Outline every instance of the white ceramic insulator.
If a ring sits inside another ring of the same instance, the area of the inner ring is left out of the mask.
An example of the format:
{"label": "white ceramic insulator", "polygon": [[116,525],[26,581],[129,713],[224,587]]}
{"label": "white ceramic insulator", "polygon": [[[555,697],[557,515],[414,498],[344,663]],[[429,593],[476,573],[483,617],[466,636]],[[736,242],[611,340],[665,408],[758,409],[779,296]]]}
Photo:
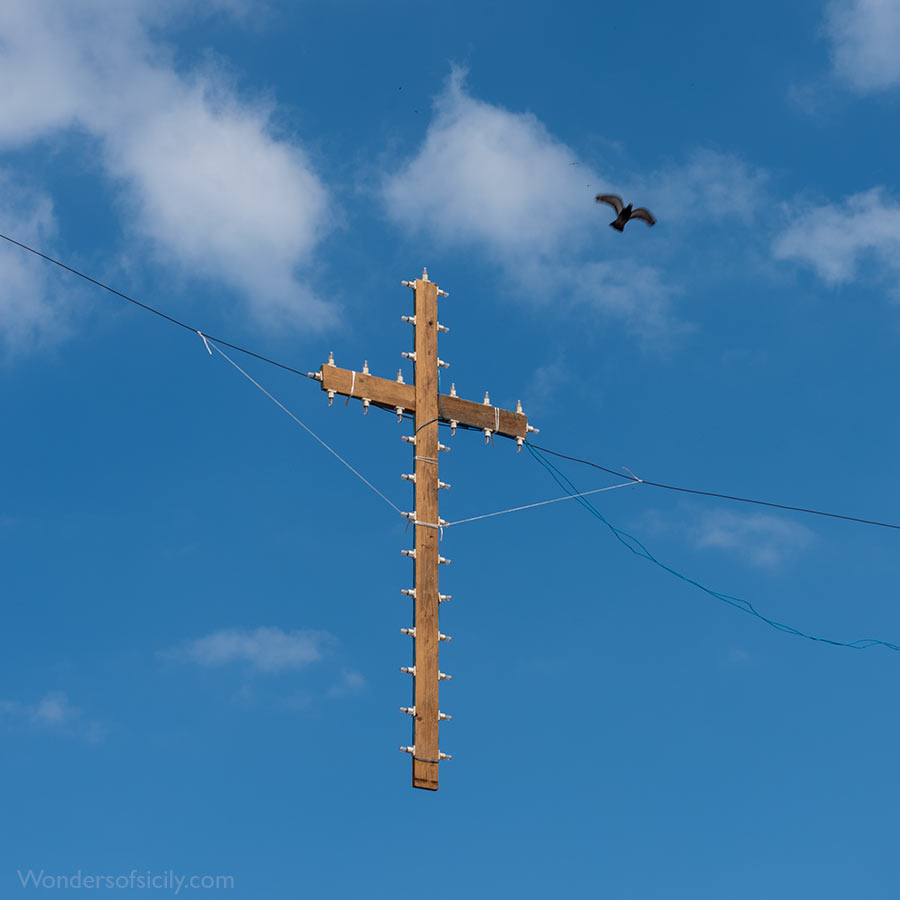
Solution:
{"label": "white ceramic insulator", "polygon": [[362,403],[363,405],[364,415],[367,415],[370,406],[370,402],[371,402],[369,398],[363,398]]}
{"label": "white ceramic insulator", "polygon": [[412,316],[402,315],[401,320],[405,322],[414,326],[416,325],[416,317]]}
{"label": "white ceramic insulator", "polygon": [[[438,558],[439,564],[449,565],[451,564],[451,560],[440,556]],[[414,550],[413,553],[415,552]]]}
{"label": "white ceramic insulator", "polygon": [[446,720],[448,721],[453,719],[452,715],[450,715],[443,713],[439,711],[439,720]]}
{"label": "white ceramic insulator", "polygon": [[401,707],[398,709],[402,712],[412,716],[416,716],[416,710],[415,706],[411,707]]}
{"label": "white ceramic insulator", "polygon": [[323,376],[321,372],[311,372],[307,373],[308,377],[309,377],[321,382],[323,380]]}
{"label": "white ceramic insulator", "polygon": [[405,411],[403,407],[395,407],[395,411],[397,414],[398,422],[402,422],[403,418],[404,411]]}
{"label": "white ceramic insulator", "polygon": [[439,603],[448,602],[452,600],[452,595],[439,594]]}
{"label": "white ceramic insulator", "polygon": [[524,443],[524,438],[520,437],[517,437],[516,440],[517,448],[517,452],[521,452],[522,447]]}
{"label": "white ceramic insulator", "polygon": [[401,589],[401,594],[403,594],[415,598],[416,594],[416,590],[414,589]]}
{"label": "white ceramic insulator", "polygon": [[416,628],[400,628],[401,633],[406,634],[414,638],[415,638],[416,634]]}
{"label": "white ceramic insulator", "polygon": [[416,361],[416,353],[413,351],[405,351],[401,353],[402,357],[410,360],[414,362]]}
{"label": "white ceramic insulator", "polygon": [[415,445],[416,443],[416,437],[409,435],[404,435],[400,437],[402,441]]}
{"label": "white ceramic insulator", "polygon": [[438,446],[438,451],[441,452],[449,452],[451,449],[451,447],[439,443]]}
{"label": "white ceramic insulator", "polygon": [[489,394],[486,390],[483,401],[483,405],[491,406],[491,402],[489,396]]}
{"label": "white ceramic insulator", "polygon": [[400,667],[400,671],[414,676],[416,675],[416,666],[406,666],[404,667]]}
{"label": "white ceramic insulator", "polygon": [[455,387],[455,383],[451,383],[451,388],[449,396],[454,397],[458,396],[457,395]]}
{"label": "white ceramic insulator", "polygon": [[451,435],[455,436],[458,425],[458,420],[450,420]]}
{"label": "white ceramic insulator", "polygon": [[[448,674],[441,672],[438,673],[439,680],[452,680],[452,676]],[[413,669],[416,667],[412,667]]]}
{"label": "white ceramic insulator", "polygon": [[539,429],[535,427],[530,424],[529,423],[526,427],[528,432],[539,433],[540,433],[540,429]]}
{"label": "white ceramic insulator", "polygon": [[523,409],[522,405],[521,400],[517,400],[516,413],[519,414],[523,414]]}
{"label": "white ceramic insulator", "polygon": [[329,404],[329,406],[333,405],[333,403],[335,396],[335,391],[330,389],[327,393]]}
{"label": "white ceramic insulator", "polygon": [[402,555],[404,555],[410,558],[415,559],[416,557],[416,553],[415,549],[410,550],[406,549],[401,550]]}
{"label": "white ceramic insulator", "polygon": [[449,327],[443,325],[439,323],[437,325],[437,331],[445,333],[449,333],[450,330]]}
{"label": "white ceramic insulator", "polygon": [[449,368],[450,364],[445,361],[438,359],[437,364],[439,368]]}
{"label": "white ceramic insulator", "polygon": [[409,512],[401,512],[401,515],[411,521],[415,522],[415,511]]}
{"label": "white ceramic insulator", "polygon": [[438,488],[441,489],[450,489],[451,487],[450,483],[446,483],[439,481],[438,482]]}
{"label": "white ceramic insulator", "polygon": [[402,286],[404,286],[408,287],[412,289],[415,289],[415,282],[413,281],[409,281],[403,280],[405,281],[401,281]]}
{"label": "white ceramic insulator", "polygon": [[328,362],[327,364],[331,366],[335,366],[333,351],[330,351],[329,354]]}
{"label": "white ceramic insulator", "polygon": [[401,474],[402,479],[415,483],[416,482],[416,478],[415,474],[405,473]]}
{"label": "white ceramic insulator", "polygon": [[488,428],[483,429],[485,437],[485,444],[489,444],[492,434],[492,430]]}
{"label": "white ceramic insulator", "polygon": [[415,755],[415,745],[411,746],[400,746],[399,749],[402,752],[409,753],[407,754]]}
{"label": "white ceramic insulator", "polygon": [[442,633],[439,633],[439,641],[445,641],[449,642],[453,639],[449,636]]}
{"label": "white ceramic insulator", "polygon": [[399,383],[403,384],[404,382],[403,378],[402,371],[401,369],[398,369],[397,378],[397,383]]}
{"label": "white ceramic insulator", "polygon": [[452,760],[452,755],[441,752],[439,752],[439,759],[442,760]]}
{"label": "white ceramic insulator", "polygon": [[447,298],[448,296],[449,298],[449,293],[438,288],[437,291],[438,296]]}

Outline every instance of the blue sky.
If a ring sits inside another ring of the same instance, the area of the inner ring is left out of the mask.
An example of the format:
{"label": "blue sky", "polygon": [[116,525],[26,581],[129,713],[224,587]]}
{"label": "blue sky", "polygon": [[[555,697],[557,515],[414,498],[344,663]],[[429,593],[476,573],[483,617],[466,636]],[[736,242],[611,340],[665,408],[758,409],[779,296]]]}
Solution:
{"label": "blue sky", "polygon": [[[455,639],[442,650],[445,752],[438,794],[410,789],[408,717],[410,644],[406,523],[198,338],[5,244],[0,249],[0,415],[2,419],[0,714],[3,897],[26,893],[19,873],[233,875],[232,898],[599,896],[620,899],[896,896],[896,652],[836,648],[781,634],[634,556],[572,501],[447,529],[442,629]],[[900,191],[897,164],[900,4],[894,0],[735,4],[434,3],[50,2],[6,0],[0,14],[0,229],[202,329],[307,371],[327,360],[393,377],[410,345],[408,280],[427,270],[443,289],[441,354],[461,395],[512,407],[521,399],[545,446],[654,480],[897,521],[896,357],[900,338]],[[596,508],[676,570],[815,636],[899,641],[897,532],[634,486],[595,497]],[[249,358],[234,359],[400,506],[410,508],[408,424],[325,399],[314,383]],[[442,515],[449,521],[560,496],[560,489],[529,454],[461,432],[442,461]],[[651,208],[659,224],[613,231],[593,196],[606,190]],[[616,482],[598,470],[557,461],[581,491]],[[174,894],[134,887],[116,895]]]}

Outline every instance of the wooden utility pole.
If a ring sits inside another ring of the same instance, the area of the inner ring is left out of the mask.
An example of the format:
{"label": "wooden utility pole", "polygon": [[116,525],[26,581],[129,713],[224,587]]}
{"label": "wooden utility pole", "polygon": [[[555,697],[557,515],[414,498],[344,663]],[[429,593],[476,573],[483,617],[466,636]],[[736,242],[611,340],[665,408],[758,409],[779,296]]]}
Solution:
{"label": "wooden utility pole", "polygon": [[482,403],[460,399],[452,385],[450,394],[439,394],[438,369],[448,365],[438,357],[438,331],[449,331],[437,321],[438,296],[446,296],[423,270],[422,278],[402,283],[415,291],[413,316],[403,316],[415,329],[414,351],[402,354],[414,363],[414,385],[405,384],[399,371],[396,382],[369,375],[367,363],[361,372],[337,368],[332,355],[315,375],[331,402],[337,394],[362,400],[365,412],[372,405],[394,410],[402,422],[405,413],[415,413],[415,433],[402,438],[413,446],[415,472],[402,476],[415,484],[415,511],[405,514],[415,525],[415,549],[401,551],[414,560],[414,587],[403,591],[414,599],[414,626],[402,630],[414,639],[414,666],[402,668],[414,678],[414,706],[400,709],[413,717],[413,744],[400,749],[412,755],[412,787],[437,791],[439,760],[451,758],[439,749],[439,720],[451,718],[439,710],[439,681],[451,678],[439,671],[439,643],[451,639],[439,631],[439,604],[451,598],[439,593],[439,566],[451,562],[440,555],[441,526],[445,524],[439,517],[438,490],[450,487],[439,480],[438,453],[450,449],[439,443],[439,422],[449,423],[453,434],[459,425],[482,429],[488,442],[494,433],[515,437],[520,448],[530,428],[520,405],[515,413],[492,406],[487,392]]}

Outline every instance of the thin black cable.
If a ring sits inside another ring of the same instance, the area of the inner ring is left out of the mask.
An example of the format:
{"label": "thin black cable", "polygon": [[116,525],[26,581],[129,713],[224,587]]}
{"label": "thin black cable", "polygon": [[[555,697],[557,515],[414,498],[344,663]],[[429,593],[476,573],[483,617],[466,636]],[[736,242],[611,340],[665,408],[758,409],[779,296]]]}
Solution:
{"label": "thin black cable", "polygon": [[671,485],[623,474],[594,462],[554,451],[529,441],[528,443],[537,450],[574,462],[590,466],[622,479],[636,482],[668,490],[735,501],[844,520],[864,524],[900,530],[900,524],[895,524],[807,508],[713,492]]}
{"label": "thin black cable", "polygon": [[[201,330],[118,290],[24,243],[0,232],[0,238],[33,254],[99,287],[116,296],[192,333],[202,335],[224,346],[289,372],[310,378],[314,377],[311,373],[305,372]],[[564,459],[593,467],[625,480],[634,481],[667,490],[746,503],[893,529],[900,530],[900,524],[889,523],[857,517],[721,493],[688,488],[661,483],[626,475],[591,461],[554,451],[528,441],[535,449]],[[462,430],[481,431],[477,427],[458,422],[457,427]],[[447,421],[439,420],[440,425],[450,425]],[[404,418],[413,418],[412,414],[404,414]],[[500,433],[500,437],[511,437]]]}
{"label": "thin black cable", "polygon": [[292,367],[250,350],[209,334],[134,298],[22,242],[0,233],[0,238],[29,252],[93,284],[131,303],[195,334],[201,334],[222,345],[280,368],[305,377],[309,377],[309,373],[298,370]]}

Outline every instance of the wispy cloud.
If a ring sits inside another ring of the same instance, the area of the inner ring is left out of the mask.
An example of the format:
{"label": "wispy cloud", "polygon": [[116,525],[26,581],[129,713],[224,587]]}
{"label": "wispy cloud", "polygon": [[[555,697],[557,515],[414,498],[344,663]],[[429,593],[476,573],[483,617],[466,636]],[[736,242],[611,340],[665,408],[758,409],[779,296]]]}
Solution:
{"label": "wispy cloud", "polygon": [[689,529],[696,547],[725,550],[755,566],[765,568],[776,568],[787,559],[808,546],[814,537],[813,532],[802,525],[767,513],[740,513],[723,510],[716,510],[701,514],[696,524]]}
{"label": "wispy cloud", "polygon": [[897,87],[900,82],[900,3],[895,0],[835,0],[826,6],[825,31],[831,43],[832,64],[835,75],[860,95]]}
{"label": "wispy cloud", "polygon": [[[65,333],[68,316],[68,307],[64,299],[50,291],[50,274],[40,260],[26,255],[18,248],[3,241],[0,245],[0,267],[3,273],[0,287],[0,356],[9,357],[56,341]],[[41,191],[18,184],[9,170],[0,170],[0,231],[10,235],[19,235],[21,240],[46,245],[55,231],[56,225],[51,198]]]}
{"label": "wispy cloud", "polygon": [[259,627],[255,629],[222,629],[162,653],[168,658],[179,659],[207,667],[218,667],[241,663],[256,671],[267,673],[274,673],[303,668],[321,660],[337,642],[328,632],[303,629],[288,631],[275,627]]}
{"label": "wispy cloud", "polygon": [[82,709],[73,705],[65,692],[53,691],[47,693],[39,700],[33,703],[5,700],[0,702],[0,719],[9,727],[56,734],[83,740],[88,743],[98,743],[106,737],[106,728],[97,722],[89,720]]}
{"label": "wispy cloud", "polygon": [[[122,191],[129,235],[145,239],[161,258],[232,288],[262,325],[322,325],[332,318],[332,308],[313,294],[300,275],[331,223],[328,194],[299,141],[276,134],[270,101],[240,98],[225,70],[210,64],[187,74],[177,70],[164,45],[151,36],[165,30],[166,18],[193,7],[178,2],[111,4],[94,0],[65,5],[43,0],[6,0],[0,7],[0,148],[22,148],[40,139],[56,139],[75,129],[96,139],[100,168]],[[38,298],[31,313],[20,312],[20,321],[41,317],[43,306]]]}
{"label": "wispy cloud", "polygon": [[641,337],[654,339],[682,329],[671,306],[680,289],[657,263],[641,258],[643,224],[634,225],[627,251],[620,241],[613,251],[594,200],[596,192],[632,193],[665,220],[694,224],[733,217],[749,222],[759,205],[764,175],[730,155],[700,149],[684,163],[670,165],[648,176],[625,172],[599,172],[579,160],[576,152],[553,134],[531,113],[514,111],[474,98],[466,88],[464,71],[455,68],[435,103],[433,116],[422,142],[414,155],[385,179],[382,193],[388,216],[400,226],[454,247],[475,248],[500,264],[521,295],[533,300],[584,308],[623,322]]}
{"label": "wispy cloud", "polygon": [[867,266],[867,275],[876,272],[896,283],[900,270],[900,203],[888,196],[881,187],[849,196],[843,202],[801,207],[790,224],[777,238],[774,244],[775,258],[796,261],[813,269],[820,278],[831,284],[844,283],[856,278],[864,261],[875,263],[874,270]]}

